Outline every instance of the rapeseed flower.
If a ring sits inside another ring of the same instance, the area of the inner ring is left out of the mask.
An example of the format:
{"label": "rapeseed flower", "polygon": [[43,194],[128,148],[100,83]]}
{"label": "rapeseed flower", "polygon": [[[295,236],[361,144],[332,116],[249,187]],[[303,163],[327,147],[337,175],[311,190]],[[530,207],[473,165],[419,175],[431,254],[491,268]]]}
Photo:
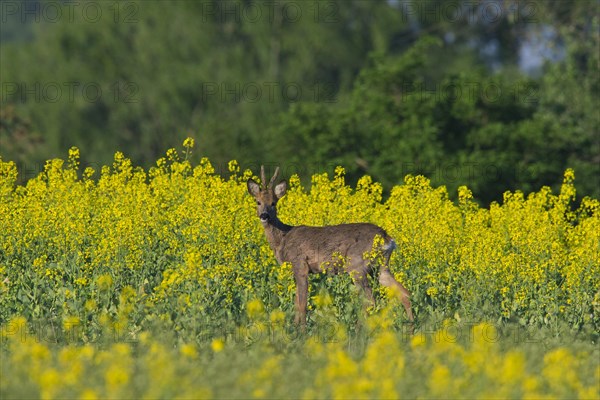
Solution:
{"label": "rapeseed flower", "polygon": [[[534,331],[574,326],[581,332],[596,332],[600,322],[600,201],[590,198],[577,199],[574,170],[566,170],[559,193],[545,187],[534,193],[506,192],[503,201],[484,208],[478,206],[469,187],[458,188],[458,203],[452,201],[445,187],[434,188],[426,177],[409,175],[384,198],[384,188],[370,177],[361,177],[354,188],[347,182],[344,168],[313,176],[310,188],[303,187],[297,174],[290,178],[288,194],[278,203],[279,218],[290,224],[317,225],[370,221],[383,227],[398,245],[388,265],[396,278],[409,289],[417,318],[416,335],[404,338],[399,330],[406,319],[397,300],[373,280],[376,306],[366,312],[351,279],[344,274],[311,276],[307,333],[298,335],[293,324],[295,283],[291,264],[277,265],[244,183],[254,173],[233,161],[228,164],[229,178],[221,177],[207,158],[192,166],[189,158],[195,141],[189,137],[183,144],[185,158],[172,148],[147,171],[134,165],[125,154],[117,152],[111,165],[80,171],[78,148],[70,148],[67,160],[49,160],[41,173],[23,186],[17,184],[17,165],[0,159],[0,312],[3,365],[0,392],[20,397],[182,397],[202,394],[208,397],[344,397],[357,396],[377,398],[408,397],[598,397],[600,372],[596,353],[586,341],[578,346],[544,347],[535,341],[536,356],[502,337],[504,324]],[[365,257],[380,263],[379,239]],[[425,331],[428,320],[443,321],[441,330]],[[460,324],[475,324],[461,336]]]}
{"label": "rapeseed flower", "polygon": [[217,339],[213,339],[211,343],[211,348],[213,351],[213,352],[217,353],[221,352],[224,348],[225,344],[223,340],[219,338],[215,338]]}

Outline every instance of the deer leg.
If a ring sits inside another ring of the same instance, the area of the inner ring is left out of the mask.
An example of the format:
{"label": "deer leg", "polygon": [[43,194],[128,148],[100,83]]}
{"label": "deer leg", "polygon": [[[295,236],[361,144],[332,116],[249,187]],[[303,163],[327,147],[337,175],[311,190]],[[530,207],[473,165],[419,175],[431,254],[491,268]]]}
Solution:
{"label": "deer leg", "polygon": [[374,307],[375,304],[371,288],[369,283],[367,274],[364,272],[360,272],[355,270],[350,273],[356,286],[360,288],[363,292],[368,301],[370,306]]}
{"label": "deer leg", "polygon": [[308,266],[304,261],[298,265],[294,265],[293,272],[296,285],[296,290],[295,305],[296,309],[295,322],[297,325],[301,325],[303,330],[305,329],[306,323],[308,288]]}
{"label": "deer leg", "polygon": [[398,296],[406,311],[409,321],[410,321],[411,331],[412,333],[414,319],[411,307],[410,296],[410,292],[400,283],[396,280],[388,268],[385,267],[380,270],[379,280],[380,284],[386,287],[392,288],[397,291]]}

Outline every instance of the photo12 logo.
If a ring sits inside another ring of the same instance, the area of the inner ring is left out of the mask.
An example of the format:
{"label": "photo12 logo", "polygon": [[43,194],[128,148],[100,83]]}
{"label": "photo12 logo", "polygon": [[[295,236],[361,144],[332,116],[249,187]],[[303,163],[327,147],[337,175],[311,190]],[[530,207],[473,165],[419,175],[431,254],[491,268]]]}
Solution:
{"label": "photo12 logo", "polygon": [[253,23],[265,22],[271,24],[277,24],[281,23],[287,25],[299,22],[308,18],[317,23],[335,23],[340,21],[339,4],[334,1],[277,1],[273,0],[250,2],[244,2],[226,0],[222,1],[214,2],[205,1],[201,2],[202,14],[202,22],[216,21],[220,22],[231,21],[238,23],[244,22]]}
{"label": "photo12 logo", "polygon": [[335,85],[331,83],[326,83],[316,82],[310,85],[302,85],[296,82],[255,82],[226,81],[222,82],[203,82],[200,87],[200,96],[203,102],[214,101],[221,103],[238,103],[242,102],[253,103],[263,102],[274,103],[284,102],[293,103],[301,101],[326,102],[332,103],[337,101],[336,96],[337,91]]}
{"label": "photo12 logo", "polygon": [[97,82],[86,82],[72,81],[70,82],[3,82],[1,88],[1,98],[3,102],[24,103],[28,102],[43,103],[57,103],[62,102],[73,103],[81,101],[91,103],[102,101],[109,102],[138,103],[139,86],[134,82],[117,81],[108,85],[102,85]]}
{"label": "photo12 logo", "polygon": [[402,175],[424,175],[433,180],[449,183],[456,183],[471,184],[479,179],[490,180],[510,179],[515,180],[525,179],[533,175],[534,170],[530,167],[515,165],[509,168],[491,163],[469,162],[443,162],[432,164],[428,164],[413,162],[402,162],[401,167]]}
{"label": "photo12 logo", "polygon": [[400,100],[405,102],[412,98],[420,101],[424,101],[428,99],[435,99],[436,101],[453,102],[464,100],[471,102],[480,100],[487,104],[497,103],[509,99],[515,102],[523,104],[534,104],[538,102],[540,97],[538,88],[535,84],[526,82],[508,85],[498,82],[468,82],[464,81],[443,83],[439,84],[428,84],[421,81],[408,81],[402,82]]}
{"label": "photo12 logo", "polygon": [[135,2],[129,1],[122,2],[116,1],[107,2],[99,1],[2,1],[0,4],[0,19],[1,23],[6,23],[10,21],[15,21],[21,23],[53,23],[66,22],[70,23],[79,22],[96,23],[104,19],[108,19],[115,23],[137,23],[139,14],[139,4]]}
{"label": "photo12 logo", "polygon": [[539,6],[536,1],[498,1],[462,0],[438,2],[430,2],[418,0],[410,1],[394,2],[402,14],[403,22],[437,23],[442,22],[457,23],[461,24],[466,22],[470,24],[479,23],[488,25],[499,23],[505,19],[513,23],[518,22],[533,23],[537,22],[537,15],[539,11]]}

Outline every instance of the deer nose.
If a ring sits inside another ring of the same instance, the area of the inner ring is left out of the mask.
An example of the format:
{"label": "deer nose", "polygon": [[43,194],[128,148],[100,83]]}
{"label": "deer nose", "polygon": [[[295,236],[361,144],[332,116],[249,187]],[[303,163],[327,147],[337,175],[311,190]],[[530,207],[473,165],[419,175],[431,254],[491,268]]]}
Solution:
{"label": "deer nose", "polygon": [[266,222],[269,218],[269,214],[265,212],[266,213],[261,213],[260,216],[259,215],[261,221]]}

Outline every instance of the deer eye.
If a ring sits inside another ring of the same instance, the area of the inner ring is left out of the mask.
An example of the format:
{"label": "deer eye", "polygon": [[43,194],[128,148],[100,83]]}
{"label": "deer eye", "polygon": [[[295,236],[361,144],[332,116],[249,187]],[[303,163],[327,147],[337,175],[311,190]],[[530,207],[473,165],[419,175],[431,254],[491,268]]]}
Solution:
{"label": "deer eye", "polygon": [[257,201],[257,205],[261,205],[261,202],[259,201]]}
{"label": "deer eye", "polygon": [[272,202],[271,205],[273,207],[275,207],[275,202]]}

